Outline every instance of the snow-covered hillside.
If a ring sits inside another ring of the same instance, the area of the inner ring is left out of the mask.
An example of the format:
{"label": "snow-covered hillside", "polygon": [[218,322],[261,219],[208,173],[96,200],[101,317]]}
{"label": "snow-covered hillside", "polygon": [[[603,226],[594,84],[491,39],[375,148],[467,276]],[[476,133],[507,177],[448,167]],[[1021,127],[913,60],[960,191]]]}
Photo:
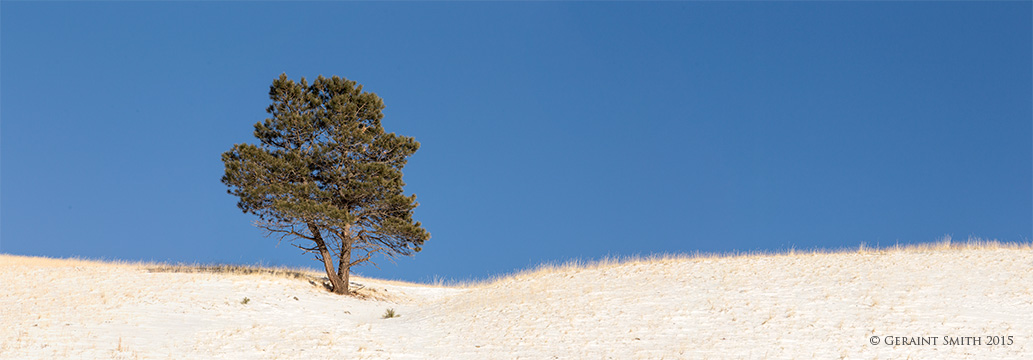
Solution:
{"label": "snow-covered hillside", "polygon": [[[717,257],[674,257],[574,266],[545,267],[486,283],[460,287],[432,286],[359,278],[362,298],[337,296],[324,291],[316,273],[204,269],[147,264],[109,263],[0,255],[0,359],[554,359],[852,358],[921,359],[1033,359],[1033,249],[1029,246],[983,246],[938,246],[909,249]],[[389,308],[400,317],[382,318]]]}

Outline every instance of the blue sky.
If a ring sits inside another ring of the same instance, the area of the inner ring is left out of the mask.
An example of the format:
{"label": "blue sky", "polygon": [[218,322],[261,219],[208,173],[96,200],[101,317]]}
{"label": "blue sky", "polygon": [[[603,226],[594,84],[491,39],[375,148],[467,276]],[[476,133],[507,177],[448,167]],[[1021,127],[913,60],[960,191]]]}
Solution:
{"label": "blue sky", "polygon": [[309,256],[262,234],[224,191],[220,155],[236,143],[254,142],[252,124],[265,119],[269,84],[282,72],[293,78],[337,75],[355,80],[385,99],[385,129],[416,138],[423,145],[405,168],[406,189],[422,203],[415,215],[433,236],[417,256],[354,270],[365,275],[411,280],[484,278],[547,262],[629,255],[850,247],[928,242],[945,235],[1029,242],[1033,228],[1033,33],[1031,2],[390,2],[2,2],[0,14],[0,253],[113,259],[318,266]]}

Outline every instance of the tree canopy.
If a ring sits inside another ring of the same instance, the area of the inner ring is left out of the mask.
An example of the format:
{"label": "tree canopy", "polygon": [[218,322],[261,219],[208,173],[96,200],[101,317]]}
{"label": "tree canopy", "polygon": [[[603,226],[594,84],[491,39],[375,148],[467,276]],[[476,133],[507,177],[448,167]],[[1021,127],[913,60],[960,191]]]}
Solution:
{"label": "tree canopy", "polygon": [[254,136],[259,140],[258,144],[237,144],[222,156],[226,171],[221,181],[229,187],[228,193],[239,197],[238,207],[243,211],[257,216],[256,226],[285,238],[323,263],[334,293],[348,294],[349,267],[370,261],[377,252],[387,256],[409,255],[418,252],[431,235],[412,216],[417,204],[415,195],[406,196],[403,192],[402,167],[421,145],[414,138],[385,132],[382,126],[384,103],[376,94],[362,91],[362,85],[344,78],[319,76],[309,85],[304,77],[297,83],[283,74],[270,86],[269,97],[273,103],[265,110],[272,116],[254,125]]}

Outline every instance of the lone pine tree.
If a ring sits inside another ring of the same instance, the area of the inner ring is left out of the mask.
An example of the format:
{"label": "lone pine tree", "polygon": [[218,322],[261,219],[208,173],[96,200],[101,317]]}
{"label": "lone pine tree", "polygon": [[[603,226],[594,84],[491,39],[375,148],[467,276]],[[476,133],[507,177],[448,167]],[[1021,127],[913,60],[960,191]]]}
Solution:
{"label": "lone pine tree", "polygon": [[319,76],[310,86],[303,77],[298,83],[283,74],[270,87],[269,96],[273,103],[265,110],[272,116],[255,124],[254,134],[260,144],[237,144],[222,156],[226,171],[221,181],[229,187],[228,193],[239,197],[238,207],[244,212],[258,216],[256,226],[290,240],[293,245],[315,256],[324,266],[334,293],[348,294],[350,267],[370,261],[374,254],[381,253],[387,256],[408,255],[418,252],[431,235],[411,217],[417,204],[415,195],[403,195],[402,168],[420,145],[414,138],[385,132],[381,124],[383,100],[374,93],[364,92],[356,82],[335,76],[328,78]]}

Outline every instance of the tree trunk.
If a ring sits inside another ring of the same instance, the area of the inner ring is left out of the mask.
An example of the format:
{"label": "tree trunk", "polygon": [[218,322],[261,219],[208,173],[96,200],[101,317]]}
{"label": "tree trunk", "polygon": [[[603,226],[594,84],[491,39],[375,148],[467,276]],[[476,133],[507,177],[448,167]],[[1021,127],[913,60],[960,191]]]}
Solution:
{"label": "tree trunk", "polygon": [[333,262],[333,258],[323,239],[319,230],[315,225],[309,223],[309,228],[312,233],[314,241],[315,241],[329,279],[334,293],[344,295],[349,293],[348,286],[347,273],[344,274],[345,279],[343,281],[341,278],[334,270],[332,262]]}
{"label": "tree trunk", "polygon": [[352,248],[351,226],[349,224],[346,228],[341,240],[341,252],[338,258],[339,262],[338,267],[338,273],[342,279],[343,282],[348,286],[350,279],[351,252]]}
{"label": "tree trunk", "polygon": [[345,289],[345,293],[343,294],[348,294],[348,287],[350,283],[350,281],[349,266],[345,265],[342,272],[340,272],[340,276],[341,280],[344,285]]}

